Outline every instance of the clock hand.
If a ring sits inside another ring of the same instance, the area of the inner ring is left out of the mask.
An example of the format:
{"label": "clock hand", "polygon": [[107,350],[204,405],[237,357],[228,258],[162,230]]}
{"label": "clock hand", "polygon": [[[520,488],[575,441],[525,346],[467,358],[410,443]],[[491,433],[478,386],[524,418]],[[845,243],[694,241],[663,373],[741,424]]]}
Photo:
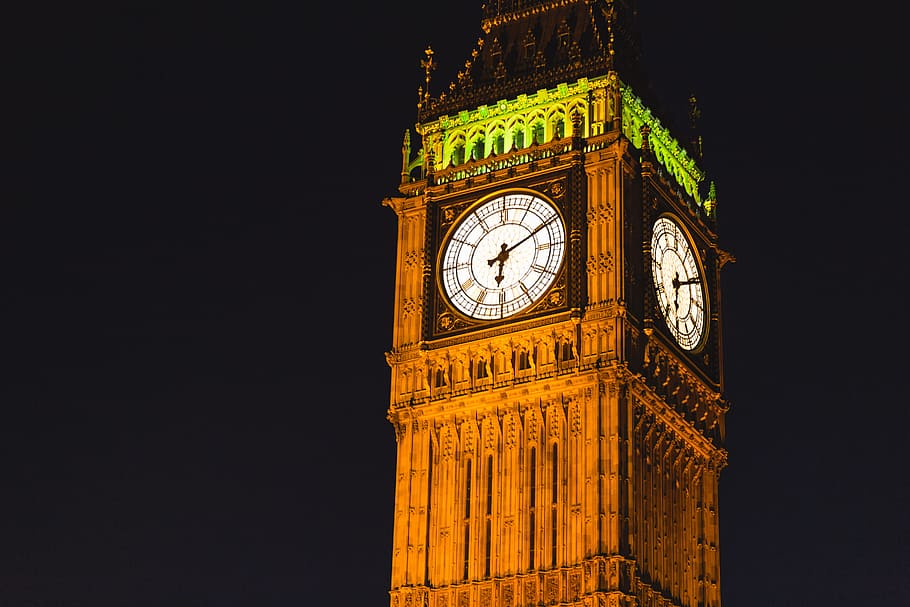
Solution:
{"label": "clock hand", "polygon": [[677,271],[672,282],[673,288],[678,291],[679,286],[683,285],[694,284],[698,284],[699,280],[698,277],[691,279],[689,279],[682,281],[679,280],[679,276]]}
{"label": "clock hand", "polygon": [[677,311],[679,307],[678,300],[678,292],[680,284],[678,272],[674,272],[674,277],[671,283],[674,293],[674,305]]}
{"label": "clock hand", "polygon": [[493,258],[488,260],[488,266],[492,267],[495,262],[499,262],[501,266],[504,261],[508,259],[507,243],[502,243],[500,252]]}
{"label": "clock hand", "polygon": [[510,247],[504,250],[507,253],[513,250],[520,245],[529,239],[533,236],[544,227],[554,220],[557,216],[555,215],[549,219],[538,226],[526,236]]}
{"label": "clock hand", "polygon": [[496,261],[499,264],[497,277],[496,275],[495,279],[498,287],[504,277],[502,273],[504,263],[508,258],[508,254],[507,243],[502,243],[500,251],[497,256],[489,260],[487,265],[491,267]]}
{"label": "clock hand", "polygon": [[507,257],[500,257],[499,262],[498,273],[495,279],[497,286],[499,286],[504,277],[502,271],[504,262]]}
{"label": "clock hand", "polygon": [[502,243],[500,252],[493,258],[488,260],[488,266],[492,267],[494,263],[499,262],[498,273],[495,279],[498,286],[504,278],[502,273],[504,262],[508,260],[509,253],[517,247],[532,237],[557,217],[555,214],[554,216],[539,225],[526,236],[514,244],[510,248],[506,243]]}

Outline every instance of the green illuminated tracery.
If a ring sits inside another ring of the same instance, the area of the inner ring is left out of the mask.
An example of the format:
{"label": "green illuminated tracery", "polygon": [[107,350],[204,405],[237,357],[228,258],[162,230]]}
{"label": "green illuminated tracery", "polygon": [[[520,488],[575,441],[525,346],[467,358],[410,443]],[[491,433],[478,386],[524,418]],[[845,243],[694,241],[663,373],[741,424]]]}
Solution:
{"label": "green illuminated tracery", "polygon": [[646,125],[650,130],[649,143],[656,159],[698,203],[702,203],[698,185],[704,178],[704,174],[697,166],[694,159],[690,158],[685,150],[643,103],[628,87],[622,87],[622,122],[623,134],[630,139],[635,147],[640,149],[642,143],[641,128]]}
{"label": "green illuminated tracery", "polygon": [[[484,160],[510,152],[529,149],[539,144],[564,138],[572,133],[571,117],[577,113],[582,117],[581,136],[588,138],[602,134],[611,128],[608,123],[613,118],[609,92],[611,75],[591,79],[583,78],[571,84],[565,84],[468,110],[461,111],[455,116],[444,115],[436,120],[417,125],[425,147],[434,151],[434,171],[439,172],[462,166],[469,167],[473,160]],[[703,200],[698,188],[705,176],[694,160],[629,87],[620,84],[622,132],[636,148],[641,149],[643,125],[650,128],[649,143],[656,160],[693,200],[710,213],[713,197]],[[466,175],[474,175],[491,170],[485,163],[464,171]],[[425,153],[423,148],[409,164],[410,170],[422,165]]]}

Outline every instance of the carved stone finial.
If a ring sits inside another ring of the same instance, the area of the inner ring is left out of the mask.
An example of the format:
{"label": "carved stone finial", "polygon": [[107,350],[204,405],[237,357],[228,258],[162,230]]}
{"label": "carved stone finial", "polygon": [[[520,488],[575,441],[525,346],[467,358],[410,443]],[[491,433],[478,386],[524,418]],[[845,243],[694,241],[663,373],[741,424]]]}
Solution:
{"label": "carved stone finial", "polygon": [[425,89],[423,95],[423,101],[428,101],[430,95],[429,88],[430,90],[431,73],[436,69],[437,65],[434,59],[434,52],[431,47],[428,46],[424,51],[426,58],[421,61],[421,67],[423,67],[425,71]]}
{"label": "carved stone finial", "polygon": [[647,124],[643,124],[640,130],[642,138],[641,149],[644,153],[650,151],[650,143],[649,139],[650,135],[650,128]]}
{"label": "carved stone finial", "polygon": [[435,167],[435,151],[432,145],[428,147],[425,153],[425,173],[430,186],[434,183]]}
{"label": "carved stone finial", "polygon": [[572,129],[573,148],[577,149],[581,149],[581,140],[583,136],[583,117],[580,112],[577,111],[572,113],[571,117]]}
{"label": "carved stone finial", "polygon": [[709,185],[709,190],[703,205],[706,212],[709,217],[714,218],[716,217],[717,200],[716,186],[714,181],[711,181]]}
{"label": "carved stone finial", "polygon": [[411,150],[410,131],[409,129],[405,131],[402,146],[402,164],[401,177],[402,183],[407,183],[409,177],[409,173],[408,169],[410,161]]}
{"label": "carved stone finial", "polygon": [[653,169],[652,160],[653,162],[653,156],[650,144],[650,136],[651,130],[649,124],[644,124],[640,127],[641,141],[641,169],[643,175],[651,174]]}
{"label": "carved stone finial", "polygon": [[602,10],[607,22],[607,49],[608,53],[609,69],[613,69],[613,62],[615,54],[615,49],[614,45],[615,41],[614,36],[614,27],[616,14],[613,0],[608,0],[605,7]]}
{"label": "carved stone finial", "polygon": [[701,162],[703,158],[702,138],[699,132],[699,122],[701,115],[701,111],[697,103],[697,99],[695,93],[690,93],[689,100],[690,140],[691,151],[697,161]]}

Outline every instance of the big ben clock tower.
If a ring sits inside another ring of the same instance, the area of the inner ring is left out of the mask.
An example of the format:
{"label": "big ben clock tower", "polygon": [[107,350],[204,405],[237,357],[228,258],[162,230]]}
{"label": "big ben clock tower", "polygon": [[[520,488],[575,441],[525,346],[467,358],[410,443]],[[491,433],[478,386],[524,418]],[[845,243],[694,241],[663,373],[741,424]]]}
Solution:
{"label": "big ben clock tower", "polygon": [[719,607],[718,478],[726,462],[719,271],[730,256],[718,247],[715,196],[693,150],[679,143],[653,112],[640,65],[632,0],[511,0],[484,5],[480,37],[462,72],[440,95],[431,95],[434,52],[426,50],[426,86],[420,90],[415,139],[404,137],[400,195],[383,201],[398,217],[397,261],[389,411],[397,441],[390,606],[395,607],[514,607],[535,605]]}

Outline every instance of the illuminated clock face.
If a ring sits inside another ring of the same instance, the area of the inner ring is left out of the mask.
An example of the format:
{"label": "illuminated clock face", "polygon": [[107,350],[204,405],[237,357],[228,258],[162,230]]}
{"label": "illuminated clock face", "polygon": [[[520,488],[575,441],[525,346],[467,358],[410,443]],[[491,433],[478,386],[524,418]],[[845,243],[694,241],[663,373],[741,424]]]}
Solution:
{"label": "illuminated clock face", "polygon": [[669,217],[660,217],[654,224],[651,244],[652,272],[658,303],[671,335],[684,350],[693,350],[700,345],[705,333],[706,321],[705,289],[699,261],[682,228]]}
{"label": "illuminated clock face", "polygon": [[566,247],[566,232],[560,213],[552,204],[529,192],[509,192],[494,197],[471,209],[459,219],[444,244],[439,266],[441,286],[452,305],[465,316],[485,320],[504,319],[525,310],[541,298],[554,281],[564,260]]}

